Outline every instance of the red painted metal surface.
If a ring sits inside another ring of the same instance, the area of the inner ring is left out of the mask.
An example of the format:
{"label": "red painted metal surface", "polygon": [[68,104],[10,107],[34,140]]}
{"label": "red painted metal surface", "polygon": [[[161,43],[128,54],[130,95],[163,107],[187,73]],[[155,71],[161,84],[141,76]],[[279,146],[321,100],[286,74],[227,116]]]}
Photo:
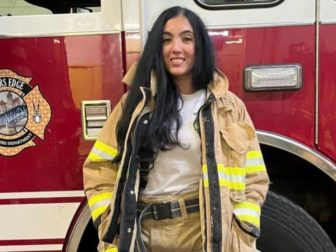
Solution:
{"label": "red painted metal surface", "polygon": [[31,86],[39,85],[40,91],[51,107],[51,119],[47,127],[44,141],[35,137],[36,146],[25,149],[20,153],[12,157],[0,156],[0,192],[75,190],[82,190],[82,165],[92,145],[93,141],[84,141],[82,135],[80,105],[81,100],[110,99],[113,105],[119,100],[124,91],[121,83],[122,73],[122,66],[120,42],[120,34],[116,35],[77,36],[38,38],[16,38],[0,40],[0,69],[10,69],[20,75],[32,78]]}
{"label": "red painted metal surface", "polygon": [[[32,77],[31,85],[39,85],[41,92],[49,103],[52,111],[52,119],[47,127],[45,140],[35,139],[37,146],[26,149],[14,157],[0,157],[0,176],[3,181],[11,181],[11,183],[0,183],[0,190],[4,192],[21,191],[62,190],[77,190],[82,188],[81,173],[82,164],[93,142],[83,141],[81,131],[80,100],[110,99],[114,105],[124,91],[121,84],[122,70],[122,61],[119,35],[106,35],[104,36],[85,36],[20,39],[0,39],[0,49],[1,53],[0,68],[9,68],[20,75]],[[254,121],[256,128],[278,133],[290,137],[313,148],[314,128],[314,41],[314,26],[309,26],[292,27],[215,30],[210,31],[216,50],[218,67],[228,76],[231,90],[243,99]],[[298,91],[245,92],[243,88],[243,71],[245,66],[257,64],[285,64],[288,63],[300,63],[304,70],[304,86]],[[333,117],[331,113],[324,113],[332,102],[335,71],[327,71],[334,66],[335,46],[329,36],[335,36],[330,30],[332,26],[326,26],[321,28],[321,93],[320,128],[321,150],[335,159],[335,132],[332,121]],[[328,34],[328,41],[322,38]]]}
{"label": "red painted metal surface", "polygon": [[[280,27],[213,30],[210,33],[214,43],[216,51],[218,67],[228,76],[230,84],[230,89],[244,101],[257,129],[278,133],[296,140],[313,148],[314,146],[314,77],[315,57],[314,26],[298,26]],[[247,65],[288,64],[297,63],[302,65],[304,85],[300,90],[292,91],[280,91],[246,92],[243,87],[243,70]]]}
{"label": "red painted metal surface", "polygon": [[336,117],[335,113],[336,103],[336,32],[335,34],[336,24],[330,24],[328,25],[322,25],[320,29],[320,62],[319,85],[319,145],[319,149],[325,154],[336,161]]}

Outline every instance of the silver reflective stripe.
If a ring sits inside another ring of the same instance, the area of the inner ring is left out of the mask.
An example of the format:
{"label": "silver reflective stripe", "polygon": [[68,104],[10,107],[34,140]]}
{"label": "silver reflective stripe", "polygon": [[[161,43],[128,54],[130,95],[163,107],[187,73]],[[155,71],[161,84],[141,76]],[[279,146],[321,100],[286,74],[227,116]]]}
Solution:
{"label": "silver reflective stripe", "polygon": [[243,208],[236,208],[238,209],[234,209],[234,213],[238,216],[244,215],[253,216],[257,218],[261,217],[260,216],[260,214],[258,212],[251,209]]}
{"label": "silver reflective stripe", "polygon": [[245,176],[235,175],[228,175],[224,173],[220,172],[222,173],[219,173],[219,179],[223,179],[231,182],[244,183],[245,183]]}
{"label": "silver reflective stripe", "polygon": [[109,206],[109,205],[111,201],[110,199],[104,199],[106,200],[102,200],[95,203],[94,205],[90,206],[91,211],[93,212],[97,209],[104,206]]}
{"label": "silver reflective stripe", "polygon": [[103,159],[106,160],[113,160],[114,156],[109,154],[94,147],[91,151],[93,153],[97,155]]}
{"label": "silver reflective stripe", "polygon": [[251,159],[247,159],[246,162],[246,166],[251,166],[264,165],[264,162],[262,158],[255,158]]}

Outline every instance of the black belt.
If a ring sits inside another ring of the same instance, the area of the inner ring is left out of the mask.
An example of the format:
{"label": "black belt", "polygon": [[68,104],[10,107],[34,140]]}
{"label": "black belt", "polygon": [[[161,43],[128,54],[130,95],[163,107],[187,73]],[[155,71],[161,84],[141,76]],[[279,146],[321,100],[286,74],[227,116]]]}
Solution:
{"label": "black belt", "polygon": [[[137,213],[138,217],[137,224],[138,222],[137,232],[136,247],[135,251],[143,252],[147,251],[141,236],[141,227],[142,221],[149,218],[153,218],[154,220],[171,219],[178,217],[182,215],[180,205],[178,201],[172,201],[174,202],[169,202],[154,204],[138,203],[137,208]],[[186,211],[188,214],[200,211],[199,210],[199,199],[191,199],[189,200],[185,200]]]}
{"label": "black belt", "polygon": [[[139,217],[142,212],[142,215],[146,214],[146,218],[151,217],[155,220],[160,220],[170,218],[175,218],[181,216],[181,210],[180,205],[178,201],[174,201],[172,202],[168,202],[156,204],[154,204],[138,203],[137,209],[138,215]],[[188,214],[199,211],[199,200],[197,199],[192,199],[188,200],[185,200],[185,204],[186,210]],[[143,212],[146,208],[146,213],[143,213]]]}

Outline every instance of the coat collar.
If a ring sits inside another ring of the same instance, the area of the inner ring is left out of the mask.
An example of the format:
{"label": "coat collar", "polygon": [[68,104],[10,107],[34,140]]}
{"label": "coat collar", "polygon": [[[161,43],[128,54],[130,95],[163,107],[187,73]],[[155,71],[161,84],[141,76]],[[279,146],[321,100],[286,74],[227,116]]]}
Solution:
{"label": "coat collar", "polygon": [[[129,69],[125,75],[122,80],[122,82],[129,86],[131,85],[133,80],[135,76],[136,71],[138,62],[134,62]],[[151,74],[150,87],[151,95],[154,96],[156,95],[157,90],[156,85],[157,87],[157,82],[156,77],[153,71]]]}
{"label": "coat collar", "polygon": [[[228,91],[228,87],[229,85],[227,77],[219,70],[218,69],[214,72],[212,81],[208,86],[208,90],[209,88],[210,93],[212,93],[216,99],[218,99],[225,96],[225,95]],[[134,62],[130,68],[127,72],[122,81],[127,85],[131,85],[133,79],[135,75],[137,66],[137,62]],[[150,88],[151,94],[153,97],[156,95],[157,89],[157,80],[154,72],[151,73]]]}
{"label": "coat collar", "polygon": [[224,97],[228,91],[229,83],[227,77],[219,70],[217,68],[213,75],[213,79],[211,83],[208,86],[209,91],[213,94],[216,99],[218,99]]}

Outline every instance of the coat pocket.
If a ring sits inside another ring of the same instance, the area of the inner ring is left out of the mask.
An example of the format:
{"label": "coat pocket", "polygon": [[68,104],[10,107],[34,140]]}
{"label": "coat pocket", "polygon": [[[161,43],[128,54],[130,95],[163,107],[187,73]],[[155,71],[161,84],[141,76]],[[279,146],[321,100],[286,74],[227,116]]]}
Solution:
{"label": "coat pocket", "polygon": [[220,130],[222,141],[222,146],[224,151],[224,155],[229,155],[229,162],[233,165],[244,165],[245,159],[245,155],[253,139],[256,137],[254,129],[248,124],[244,123],[234,123],[229,126],[221,129]]}
{"label": "coat pocket", "polygon": [[229,126],[221,129],[220,129],[222,137],[226,143],[230,148],[238,153],[244,153],[247,149],[254,138],[255,136],[255,132],[253,128],[249,124],[245,123],[234,123]]}
{"label": "coat pocket", "polygon": [[228,171],[230,179],[234,182],[233,184],[233,188],[229,188],[238,191],[244,191],[245,179],[245,170],[246,154],[251,143],[255,136],[254,130],[249,124],[243,123],[234,123],[229,126],[225,128],[220,129],[222,151],[223,155],[224,165],[225,169]]}

